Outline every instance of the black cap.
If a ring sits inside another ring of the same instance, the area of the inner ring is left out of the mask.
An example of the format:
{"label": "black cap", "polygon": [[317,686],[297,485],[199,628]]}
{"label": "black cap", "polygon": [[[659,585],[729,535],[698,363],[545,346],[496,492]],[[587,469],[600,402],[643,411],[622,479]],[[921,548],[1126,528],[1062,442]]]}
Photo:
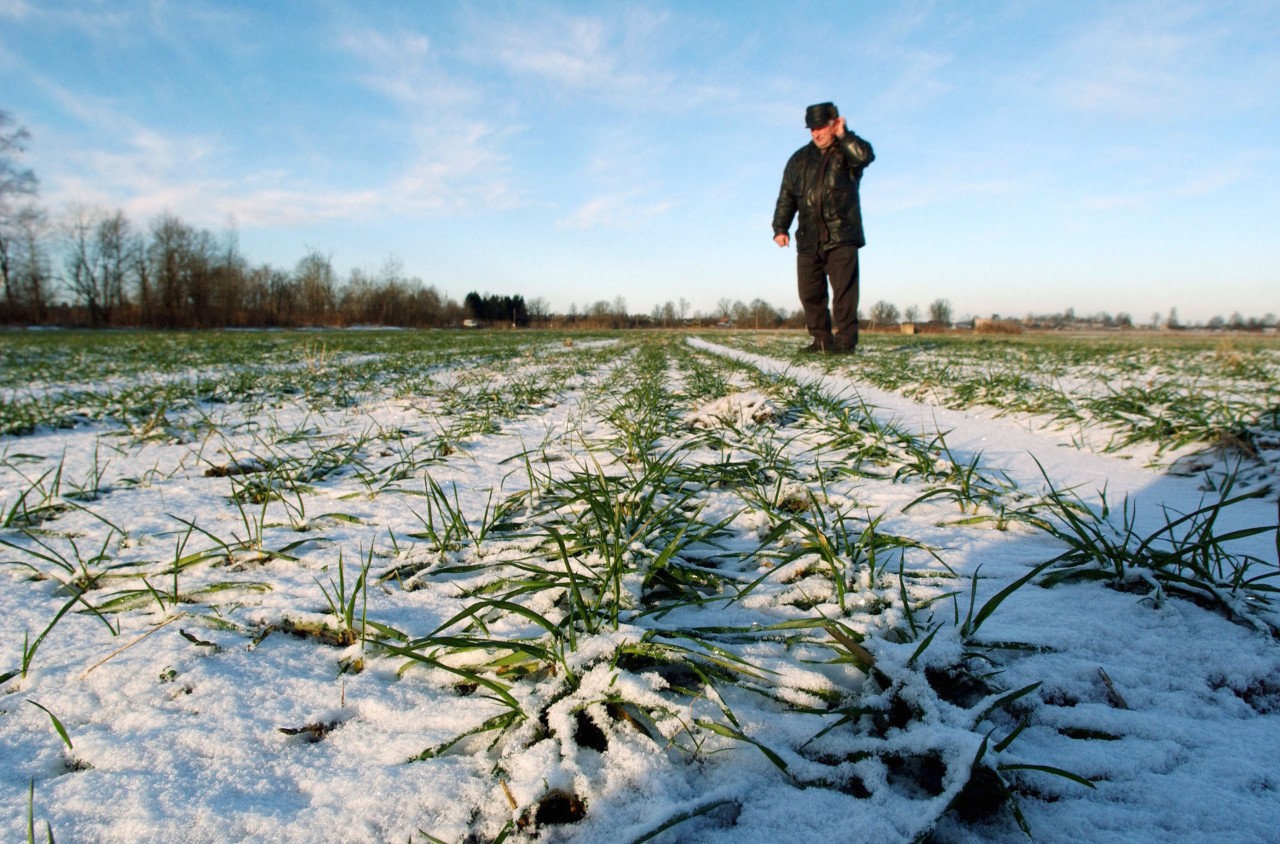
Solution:
{"label": "black cap", "polygon": [[839,114],[838,110],[834,104],[829,102],[807,106],[805,117],[805,125],[811,130],[821,128],[837,118]]}

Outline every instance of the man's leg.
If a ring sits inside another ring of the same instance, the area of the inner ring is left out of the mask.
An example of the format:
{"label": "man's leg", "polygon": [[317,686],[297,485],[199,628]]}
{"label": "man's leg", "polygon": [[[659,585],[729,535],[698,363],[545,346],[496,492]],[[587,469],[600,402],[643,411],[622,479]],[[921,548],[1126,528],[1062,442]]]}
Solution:
{"label": "man's leg", "polygon": [[826,269],[821,253],[797,253],[797,270],[799,298],[804,312],[806,327],[815,342],[826,348],[831,348],[833,343],[831,315],[828,309],[827,276]]}
{"label": "man's leg", "polygon": [[834,326],[834,345],[837,350],[852,351],[858,343],[859,263],[859,249],[853,246],[843,246],[830,250],[826,255],[825,266],[831,287],[831,309]]}

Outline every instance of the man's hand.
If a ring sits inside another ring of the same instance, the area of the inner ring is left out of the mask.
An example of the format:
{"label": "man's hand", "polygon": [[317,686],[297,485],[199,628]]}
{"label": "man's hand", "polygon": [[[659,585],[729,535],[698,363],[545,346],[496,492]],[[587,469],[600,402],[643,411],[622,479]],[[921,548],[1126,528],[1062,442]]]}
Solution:
{"label": "man's hand", "polygon": [[778,245],[779,247],[786,248],[789,244],[789,235],[786,233],[780,233],[775,235],[774,240]]}

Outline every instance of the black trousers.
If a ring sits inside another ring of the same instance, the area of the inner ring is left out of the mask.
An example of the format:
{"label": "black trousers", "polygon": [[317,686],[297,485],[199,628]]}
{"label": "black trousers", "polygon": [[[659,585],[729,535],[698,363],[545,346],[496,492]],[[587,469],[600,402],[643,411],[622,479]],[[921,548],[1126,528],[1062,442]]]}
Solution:
{"label": "black trousers", "polygon": [[[836,349],[853,349],[858,343],[858,324],[859,280],[858,247],[850,245],[812,253],[797,253],[798,291],[805,317],[807,330],[814,339]],[[828,285],[830,289],[830,309],[828,305]]]}

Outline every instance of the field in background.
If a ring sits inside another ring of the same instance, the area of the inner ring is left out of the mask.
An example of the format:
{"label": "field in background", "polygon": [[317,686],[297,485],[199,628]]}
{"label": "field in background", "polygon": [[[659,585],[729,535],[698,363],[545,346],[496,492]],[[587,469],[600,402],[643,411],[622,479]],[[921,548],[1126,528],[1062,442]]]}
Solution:
{"label": "field in background", "polygon": [[[843,840],[1021,836],[1070,841],[1077,824],[1119,831],[1142,821],[1133,792],[1169,790],[1168,774],[1127,765],[1134,753],[1161,754],[1172,711],[1141,678],[1208,639],[1233,653],[1230,663],[1196,662],[1177,701],[1213,699],[1229,714],[1199,714],[1199,752],[1237,753],[1243,723],[1278,732],[1276,499],[1280,484],[1280,349],[1268,342],[868,336],[858,357],[802,357],[798,334],[716,332],[697,335],[354,331],[348,332],[0,333],[0,827],[15,835],[29,826],[73,839],[492,840],[807,840],[856,812]],[[1264,807],[1243,819],[1247,828],[1272,829],[1275,812]],[[1274,756],[1255,740],[1260,770]],[[1258,778],[1241,752],[1239,776]],[[1236,802],[1220,810],[1242,823]]]}

